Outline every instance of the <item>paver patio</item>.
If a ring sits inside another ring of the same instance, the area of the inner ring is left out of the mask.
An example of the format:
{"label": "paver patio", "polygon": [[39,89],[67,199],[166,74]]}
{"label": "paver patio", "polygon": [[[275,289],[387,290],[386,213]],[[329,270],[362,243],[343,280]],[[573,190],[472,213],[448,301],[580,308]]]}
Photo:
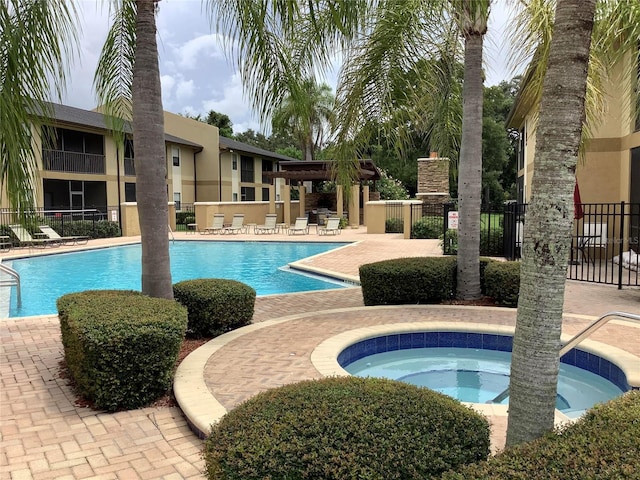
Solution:
{"label": "paver patio", "polygon": [[[112,414],[98,412],[75,405],[75,398],[65,379],[59,377],[59,362],[63,357],[57,316],[0,320],[1,355],[0,426],[0,479],[98,478],[109,479],[202,478],[201,441],[189,428],[179,408],[148,408]],[[297,314],[295,318],[248,333],[221,348],[201,367],[207,386],[224,407],[229,408],[262,389],[318,375],[310,360],[311,351],[325,338],[337,332],[366,325],[404,321],[442,321],[459,322],[472,315],[475,322],[513,324],[515,311],[503,309],[471,309],[458,307],[433,306],[370,310],[362,308],[360,289],[347,289],[257,298],[254,323]],[[366,235],[364,229],[345,232],[332,240],[363,242],[307,261],[312,268],[337,271],[346,277],[356,275],[359,264],[391,257],[438,254],[435,244],[417,240],[399,240],[397,235]],[[565,300],[565,332],[574,333],[593,317],[610,310],[640,312],[640,288],[619,290],[609,286],[568,282]],[[617,320],[597,332],[593,338],[640,356],[639,327]],[[256,239],[253,235],[226,237],[178,235],[177,238],[229,240]],[[494,421],[494,443],[504,425]],[[93,246],[112,244],[114,240],[89,242]],[[324,241],[324,237],[309,235],[305,240]],[[269,236],[269,240],[292,240],[284,236]]]}

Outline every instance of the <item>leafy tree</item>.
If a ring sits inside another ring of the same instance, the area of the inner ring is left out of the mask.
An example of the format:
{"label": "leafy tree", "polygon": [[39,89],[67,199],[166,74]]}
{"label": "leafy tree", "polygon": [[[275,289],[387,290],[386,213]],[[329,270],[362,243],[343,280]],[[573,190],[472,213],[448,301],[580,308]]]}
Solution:
{"label": "leafy tree", "polygon": [[323,144],[324,135],[332,118],[332,111],[334,100],[330,87],[325,83],[318,85],[314,78],[308,78],[303,80],[301,85],[294,85],[289,87],[302,90],[302,95],[290,95],[284,98],[282,102],[273,114],[272,125],[274,131],[283,132],[288,132],[297,139],[304,155],[304,161],[314,160],[316,153]]}
{"label": "leafy tree", "polygon": [[233,131],[233,124],[228,115],[217,112],[213,110],[210,110],[205,118],[202,114],[193,115],[186,113],[184,116],[188,118],[206,123],[210,125],[218,127],[220,135],[229,138],[234,138]]}
{"label": "leafy tree", "polygon": [[211,125],[218,127],[220,135],[229,138],[233,138],[233,124],[230,119],[228,115],[217,112],[213,110],[210,110],[207,115],[205,122]]}

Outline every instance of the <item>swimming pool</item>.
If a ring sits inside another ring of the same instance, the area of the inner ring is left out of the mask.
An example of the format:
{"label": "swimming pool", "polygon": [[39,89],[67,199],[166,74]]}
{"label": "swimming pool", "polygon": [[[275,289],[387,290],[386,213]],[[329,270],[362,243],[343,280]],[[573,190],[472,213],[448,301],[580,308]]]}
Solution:
{"label": "swimming pool", "polygon": [[[198,278],[224,278],[237,280],[251,285],[259,295],[339,288],[346,286],[342,283],[294,273],[283,268],[289,263],[346,245],[346,243],[240,242],[177,241],[170,244],[172,282]],[[141,289],[141,248],[139,244],[86,251],[56,254],[15,260],[6,263],[20,273],[22,286],[22,307],[18,309],[15,288],[11,287],[11,294],[8,308],[1,316],[15,317],[56,313],[55,299],[67,293],[93,289]]]}
{"label": "swimming pool", "polygon": [[[512,336],[464,332],[411,332],[370,338],[351,345],[340,352],[337,361],[346,371],[354,375],[391,378],[436,390],[465,402],[480,403],[489,402],[508,387],[509,382]],[[597,403],[612,399],[630,389],[624,374],[618,366],[599,356],[574,348],[562,357],[558,382],[556,408],[570,417],[577,417]]]}

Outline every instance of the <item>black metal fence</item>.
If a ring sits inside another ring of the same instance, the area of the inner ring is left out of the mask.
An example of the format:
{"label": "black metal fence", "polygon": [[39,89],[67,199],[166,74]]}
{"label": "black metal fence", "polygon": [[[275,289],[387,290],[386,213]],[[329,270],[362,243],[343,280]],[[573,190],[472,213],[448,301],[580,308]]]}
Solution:
{"label": "black metal fence", "polygon": [[[574,221],[570,262],[566,278],[575,280],[623,286],[640,286],[640,204],[619,203],[583,204],[580,217]],[[480,254],[484,256],[501,256],[514,261],[521,257],[526,221],[527,204],[507,202],[502,211],[481,211]],[[411,205],[411,238],[439,238],[445,255],[457,255],[457,213],[455,204],[448,203],[441,206],[422,204]],[[396,214],[389,215],[392,207],[387,206],[387,225],[390,218],[396,218]]]}
{"label": "black metal fence", "polygon": [[6,208],[0,209],[0,229],[3,235],[11,236],[10,225],[24,223],[32,233],[37,233],[39,225],[47,225],[51,227],[62,236],[84,235],[94,238],[101,238],[120,235],[119,210],[117,206],[113,207],[105,206],[106,207],[76,210],[52,210],[40,208],[28,212],[22,220],[17,212]]}
{"label": "black metal fence", "polygon": [[176,205],[176,231],[188,231],[187,225],[195,223],[195,213],[194,204],[189,204],[181,203]]}
{"label": "black metal fence", "polygon": [[387,201],[386,207],[385,233],[402,233],[404,228],[404,219],[403,202],[395,202]]}
{"label": "black metal fence", "polygon": [[[457,209],[455,203],[447,203],[443,205],[423,204],[416,204],[411,206],[411,238],[423,238],[440,239],[445,255],[457,255],[458,244],[457,225]],[[480,254],[484,256],[504,256],[504,211],[484,210],[481,212],[480,237]]]}
{"label": "black metal fence", "polygon": [[[573,225],[569,266],[567,275],[568,279],[597,283],[617,285],[619,289],[623,286],[640,286],[640,277],[638,273],[640,260],[640,204],[621,203],[592,203],[582,204]],[[526,204],[511,203],[505,206],[505,258],[520,259],[522,242],[524,237]]]}

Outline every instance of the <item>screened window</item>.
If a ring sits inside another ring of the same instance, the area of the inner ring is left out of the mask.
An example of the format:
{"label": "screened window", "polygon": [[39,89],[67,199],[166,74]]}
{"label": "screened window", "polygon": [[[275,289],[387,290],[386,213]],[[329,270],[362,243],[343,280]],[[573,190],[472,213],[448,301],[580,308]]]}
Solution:
{"label": "screened window", "polygon": [[254,160],[252,157],[241,155],[241,182],[247,182],[252,183],[255,181],[254,168]]}
{"label": "screened window", "polygon": [[175,146],[172,146],[172,154],[173,166],[180,166],[180,151],[179,147]]}
{"label": "screened window", "polygon": [[241,201],[254,201],[255,199],[255,188],[253,187],[241,187]]}

